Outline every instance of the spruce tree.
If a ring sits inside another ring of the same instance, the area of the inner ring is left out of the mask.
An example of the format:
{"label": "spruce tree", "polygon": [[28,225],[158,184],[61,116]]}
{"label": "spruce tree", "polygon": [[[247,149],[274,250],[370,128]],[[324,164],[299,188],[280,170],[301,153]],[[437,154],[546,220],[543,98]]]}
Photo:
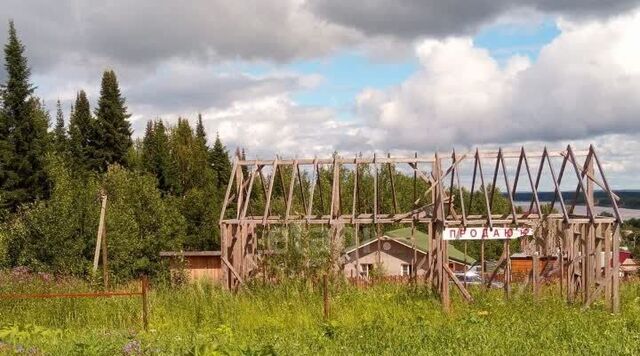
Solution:
{"label": "spruce tree", "polygon": [[196,143],[207,150],[208,150],[207,145],[207,139],[205,130],[203,125],[202,116],[201,114],[198,114],[198,119],[196,127]]}
{"label": "spruce tree", "polygon": [[231,172],[231,163],[227,151],[220,138],[217,133],[215,142],[210,154],[211,159],[210,159],[213,169],[216,174],[216,187],[219,189],[224,189],[228,183]]}
{"label": "spruce tree", "polygon": [[64,116],[61,105],[60,100],[57,100],[56,109],[56,121],[53,133],[54,145],[55,152],[59,154],[66,154],[67,150],[68,139],[66,130],[64,122]]}
{"label": "spruce tree", "polygon": [[92,168],[91,160],[94,155],[93,151],[94,147],[93,142],[95,121],[92,116],[89,102],[85,92],[81,89],[76,96],[75,105],[72,107],[68,132],[69,130],[69,152],[74,165],[79,168],[90,169]]}
{"label": "spruce tree", "polygon": [[162,120],[158,120],[154,122],[148,121],[147,126],[143,140],[142,155],[142,165],[146,171],[155,175],[158,181],[158,185],[161,190],[166,193],[174,193],[179,191],[176,179],[176,169],[171,157],[171,152],[169,144],[169,138]]}
{"label": "spruce tree", "polygon": [[126,166],[126,158],[129,149],[132,145],[130,123],[127,121],[130,116],[125,105],[125,99],[121,94],[115,72],[110,70],[104,72],[102,79],[100,96],[95,113],[96,119],[93,156],[91,159],[93,169],[102,172],[106,171],[109,164],[115,163]]}
{"label": "spruce tree", "polygon": [[44,158],[48,144],[48,114],[40,101],[33,97],[35,87],[30,82],[30,71],[24,51],[24,46],[18,38],[13,21],[9,21],[9,39],[4,48],[5,62],[5,68],[7,72],[7,82],[2,84],[1,91],[2,105],[0,119],[0,186],[0,207],[15,210],[19,205],[45,196],[48,188],[46,174],[44,167]]}

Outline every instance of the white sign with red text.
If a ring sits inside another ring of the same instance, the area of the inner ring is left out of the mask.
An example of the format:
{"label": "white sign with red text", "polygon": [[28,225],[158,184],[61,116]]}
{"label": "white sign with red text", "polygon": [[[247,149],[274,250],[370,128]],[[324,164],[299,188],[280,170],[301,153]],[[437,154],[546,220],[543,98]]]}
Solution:
{"label": "white sign with red text", "polygon": [[444,228],[443,240],[493,240],[516,239],[523,236],[532,235],[534,230],[529,227],[506,227],[508,228],[500,227],[495,227],[491,229],[487,227],[469,227],[465,228]]}

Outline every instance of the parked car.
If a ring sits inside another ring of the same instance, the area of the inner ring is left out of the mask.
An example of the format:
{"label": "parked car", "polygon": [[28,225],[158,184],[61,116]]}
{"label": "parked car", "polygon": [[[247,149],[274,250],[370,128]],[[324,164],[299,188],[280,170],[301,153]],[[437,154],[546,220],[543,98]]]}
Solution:
{"label": "parked car", "polygon": [[[455,274],[459,281],[468,285],[482,285],[483,283],[482,279],[479,273],[472,272],[472,273],[467,272],[466,275],[463,271],[462,273],[457,273]],[[503,288],[503,283],[498,281],[493,281],[491,284],[491,288]]]}

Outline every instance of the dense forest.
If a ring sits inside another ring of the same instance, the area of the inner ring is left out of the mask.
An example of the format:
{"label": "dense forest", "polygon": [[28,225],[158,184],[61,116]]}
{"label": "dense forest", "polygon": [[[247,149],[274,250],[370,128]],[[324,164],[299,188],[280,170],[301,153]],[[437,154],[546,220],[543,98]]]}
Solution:
{"label": "dense forest", "polygon": [[108,195],[107,224],[111,270],[119,277],[126,278],[144,273],[152,273],[158,268],[158,251],[177,249],[217,249],[218,234],[217,217],[221,198],[231,167],[228,152],[218,136],[209,147],[201,116],[196,119],[195,129],[187,118],[182,118],[174,125],[168,125],[161,120],[149,121],[142,139],[133,139],[125,97],[121,91],[116,73],[111,70],[104,71],[97,106],[92,108],[85,90],[79,90],[67,118],[59,101],[53,114],[37,96],[25,52],[14,25],[10,22],[8,41],[4,47],[4,68],[7,74],[0,93],[0,267],[26,266],[34,270],[81,275],[87,275],[95,244],[100,208],[99,198],[103,192]]}

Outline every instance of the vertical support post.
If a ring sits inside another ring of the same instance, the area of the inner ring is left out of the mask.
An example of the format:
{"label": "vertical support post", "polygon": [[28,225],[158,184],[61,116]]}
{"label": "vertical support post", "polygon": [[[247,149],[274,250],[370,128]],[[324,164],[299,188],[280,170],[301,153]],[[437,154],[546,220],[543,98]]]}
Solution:
{"label": "vertical support post", "polygon": [[485,265],[485,258],[484,239],[484,235],[481,239],[480,253],[481,273],[481,281],[482,285],[486,285],[486,277],[485,279],[486,274]]}
{"label": "vertical support post", "polygon": [[415,284],[417,281],[417,272],[418,268],[417,261],[416,238],[415,235],[416,227],[416,223],[415,216],[412,220],[411,227],[411,232],[412,254],[412,258],[411,265],[410,278],[411,282]]}
{"label": "vertical support post", "polygon": [[426,277],[427,281],[427,285],[432,286],[433,282],[434,269],[434,265],[433,261],[434,257],[434,253],[436,250],[435,237],[433,233],[433,224],[430,220],[427,224],[428,232],[428,249],[426,262],[427,264],[427,275]]}
{"label": "vertical support post", "polygon": [[559,280],[560,288],[560,297],[564,297],[564,277],[565,273],[564,256],[566,250],[567,244],[566,237],[561,229],[563,229],[564,224],[559,222],[557,229],[556,228],[557,233],[560,233],[560,244],[559,257],[558,255],[559,260],[560,274]]}
{"label": "vertical support post", "polygon": [[106,205],[107,199],[105,194],[101,194],[101,208],[98,228],[96,240],[96,246],[94,255],[93,268],[93,272],[95,273],[98,267],[101,249],[103,230],[105,222]]}
{"label": "vertical support post", "polygon": [[378,166],[376,162],[376,155],[374,152],[373,163],[374,167],[373,184],[373,218],[374,230],[376,234],[377,244],[377,251],[376,260],[378,267],[381,262],[381,243],[377,220],[378,210]]}
{"label": "vertical support post", "polygon": [[355,244],[356,248],[355,252],[356,262],[356,284],[357,286],[361,276],[360,273],[360,269],[359,256],[360,252],[359,250],[360,246],[359,235],[359,225],[360,224],[356,223],[354,232],[355,236]]}
{"label": "vertical support post", "polygon": [[329,318],[330,313],[329,306],[330,308],[329,301],[328,281],[328,277],[326,273],[323,276],[323,317],[326,322]]}
{"label": "vertical support post", "polygon": [[589,286],[590,286],[589,270],[591,269],[590,248],[589,242],[587,225],[583,223],[580,227],[580,234],[582,251],[581,254],[582,260],[581,277],[583,297],[583,303],[586,303],[588,301],[590,292]]}
{"label": "vertical support post", "polygon": [[108,277],[108,259],[106,235],[106,218],[107,196],[103,189],[101,192],[101,207],[99,223],[97,234],[95,252],[94,251],[93,271],[94,275],[97,271],[100,255],[102,255],[103,269],[103,278],[104,288],[108,289],[109,282]]}
{"label": "vertical support post", "polygon": [[[227,234],[228,224],[220,222],[220,235],[221,255],[221,259],[228,260]],[[230,282],[230,272],[228,267],[225,263],[221,263],[222,273],[223,287],[227,289],[231,289]]]}
{"label": "vertical support post", "polygon": [[433,166],[433,175],[438,178],[435,183],[436,185],[432,190],[433,212],[432,222],[434,242],[438,248],[436,255],[436,260],[437,284],[444,312],[450,312],[449,277],[445,269],[448,263],[447,241],[443,240],[444,220],[444,197],[441,179],[441,162],[436,152]]}
{"label": "vertical support post", "polygon": [[[109,281],[108,258],[107,236],[106,227],[106,221],[104,221],[102,229],[102,243],[101,247],[102,251],[102,259],[103,281],[105,290],[109,289]],[[104,199],[105,211],[106,209],[106,196],[105,194]]]}
{"label": "vertical support post", "polygon": [[620,309],[619,281],[620,259],[619,260],[620,245],[620,226],[617,221],[614,226],[613,239],[613,254],[612,259],[613,263],[612,276],[612,313],[619,313]]}
{"label": "vertical support post", "polygon": [[503,286],[504,288],[505,298],[509,300],[511,293],[511,282],[510,284],[511,276],[511,270],[510,249],[509,240],[505,239],[503,247],[505,256],[504,281]]}
{"label": "vertical support post", "polygon": [[583,257],[580,254],[580,248],[581,244],[580,239],[580,235],[576,234],[576,224],[568,224],[567,228],[567,232],[571,241],[571,262],[569,271],[567,274],[568,282],[571,288],[568,301],[572,303],[576,301],[579,290],[579,286],[578,283],[581,279],[576,277],[576,271],[580,270],[581,261],[579,265],[576,261]]}
{"label": "vertical support post", "polygon": [[600,284],[604,283],[606,286],[606,281],[603,277],[604,266],[603,263],[603,253],[604,231],[604,224],[599,223],[594,227],[595,233],[594,235],[595,239],[594,243],[595,249],[595,264],[594,262],[595,270],[595,279],[600,289]]}
{"label": "vertical support post", "polygon": [[533,296],[534,300],[537,300],[539,296],[539,286],[538,282],[539,270],[539,255],[536,247],[536,251],[533,253],[532,260],[532,286]]}
{"label": "vertical support post", "polygon": [[467,241],[465,241],[464,244],[464,287],[467,288],[467,278],[466,278],[468,270],[467,257],[467,251],[468,253],[467,245]]}
{"label": "vertical support post", "polygon": [[[593,288],[596,284],[598,274],[596,272],[597,264],[595,260],[601,256],[596,256],[596,250],[595,246],[596,242],[596,225],[593,223],[594,219],[593,212],[590,205],[594,203],[594,187],[592,179],[586,179],[586,194],[585,199],[588,212],[591,216],[591,223],[587,224],[586,228],[587,250],[588,267],[587,268],[588,282],[586,286],[586,290],[589,290],[589,294],[593,293]],[[588,157],[587,170],[589,176],[593,177],[594,169],[594,165],[593,160]]]}
{"label": "vertical support post", "polygon": [[142,310],[143,326],[145,331],[149,330],[148,329],[148,279],[146,275],[143,275],[141,281],[141,288],[142,306]]}
{"label": "vertical support post", "polygon": [[612,253],[612,242],[611,240],[612,236],[611,232],[612,224],[607,224],[604,228],[603,234],[604,238],[604,258],[605,280],[605,298],[607,307],[611,309],[613,305],[612,300],[612,279],[611,275]]}

